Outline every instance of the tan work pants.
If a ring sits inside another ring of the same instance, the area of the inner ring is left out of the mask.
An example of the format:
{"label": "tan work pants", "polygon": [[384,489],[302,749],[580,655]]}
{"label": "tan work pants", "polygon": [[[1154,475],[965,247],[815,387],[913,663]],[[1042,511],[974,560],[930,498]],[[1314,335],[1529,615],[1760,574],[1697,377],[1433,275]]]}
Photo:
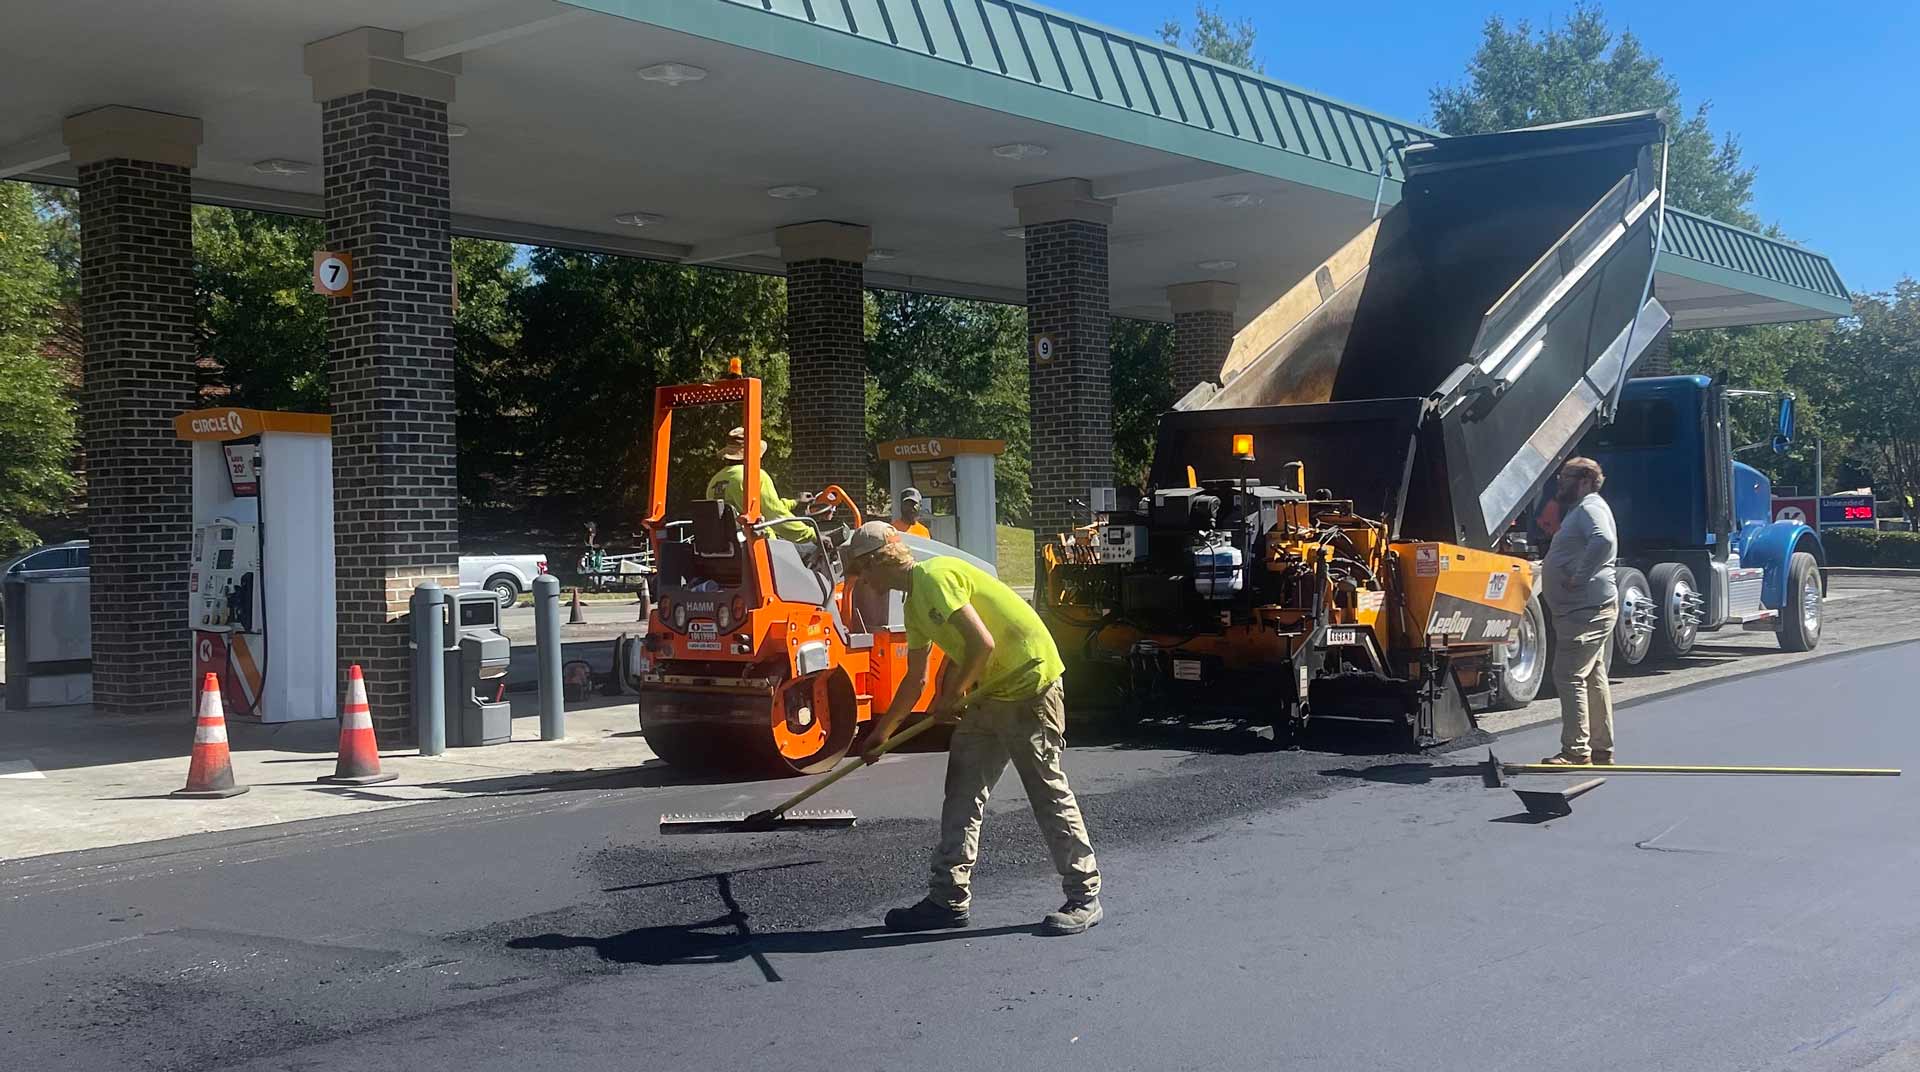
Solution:
{"label": "tan work pants", "polygon": [[1613,708],[1607,672],[1608,656],[1618,615],[1618,603],[1610,602],[1597,607],[1581,608],[1554,618],[1556,638],[1553,662],[1553,675],[1561,706],[1563,724],[1561,754],[1571,760],[1586,762],[1595,754],[1611,759],[1614,749]]}
{"label": "tan work pants", "polygon": [[1098,896],[1101,880],[1083,817],[1059,762],[1064,748],[1064,688],[1058,679],[1035,696],[1017,701],[984,700],[967,713],[955,728],[950,747],[939,843],[932,858],[930,900],[954,909],[966,909],[970,902],[970,877],[978,856],[980,828],[991,791],[1010,761],[1018,773],[1069,900],[1083,900]]}

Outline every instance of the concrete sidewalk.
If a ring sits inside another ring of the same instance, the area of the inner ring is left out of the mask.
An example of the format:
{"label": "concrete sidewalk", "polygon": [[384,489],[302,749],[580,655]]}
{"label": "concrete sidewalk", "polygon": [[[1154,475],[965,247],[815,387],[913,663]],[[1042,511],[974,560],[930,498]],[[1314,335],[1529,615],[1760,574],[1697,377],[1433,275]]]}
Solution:
{"label": "concrete sidewalk", "polygon": [[226,800],[175,800],[167,795],[184,785],[193,733],[192,714],[113,718],[79,706],[12,711],[0,706],[0,843],[0,860],[387,808],[419,801],[534,792],[558,782],[634,767],[638,777],[677,781],[640,737],[635,699],[597,697],[567,715],[565,741],[540,742],[535,696],[514,695],[514,741],[482,748],[452,749],[435,758],[402,751],[382,754],[382,769],[399,775],[395,781],[360,788],[317,784],[315,777],[332,773],[338,729],[334,720],[265,725],[229,722],[235,777],[252,791]]}

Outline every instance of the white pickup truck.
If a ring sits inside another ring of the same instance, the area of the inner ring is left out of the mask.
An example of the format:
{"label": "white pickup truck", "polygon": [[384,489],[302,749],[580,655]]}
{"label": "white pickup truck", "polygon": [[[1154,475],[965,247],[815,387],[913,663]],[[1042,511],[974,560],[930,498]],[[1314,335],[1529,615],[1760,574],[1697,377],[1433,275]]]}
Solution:
{"label": "white pickup truck", "polygon": [[493,592],[503,609],[513,606],[524,592],[530,591],[534,578],[548,571],[548,562],[544,554],[523,554],[519,555],[460,555],[458,562],[458,584],[464,588],[484,588]]}

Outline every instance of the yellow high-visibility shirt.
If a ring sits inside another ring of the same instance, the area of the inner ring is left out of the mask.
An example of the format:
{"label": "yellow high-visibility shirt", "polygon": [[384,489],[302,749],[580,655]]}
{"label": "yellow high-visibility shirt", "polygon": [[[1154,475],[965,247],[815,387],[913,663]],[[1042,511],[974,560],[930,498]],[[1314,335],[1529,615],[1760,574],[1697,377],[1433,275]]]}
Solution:
{"label": "yellow high-visibility shirt", "polygon": [[[720,470],[709,481],[706,488],[706,496],[711,499],[723,499],[740,512],[744,512],[744,463],[735,463]],[[763,521],[795,517],[793,504],[780,496],[770,475],[764,467],[759,471],[760,507]],[[777,537],[791,541],[800,541],[812,538],[814,530],[810,525],[796,521],[777,525],[771,530]]]}

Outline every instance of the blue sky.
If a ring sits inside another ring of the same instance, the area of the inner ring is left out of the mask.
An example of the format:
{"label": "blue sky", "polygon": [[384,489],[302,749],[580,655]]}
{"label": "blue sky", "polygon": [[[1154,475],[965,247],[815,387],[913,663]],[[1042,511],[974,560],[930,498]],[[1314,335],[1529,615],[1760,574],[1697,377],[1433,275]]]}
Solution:
{"label": "blue sky", "polygon": [[[1750,0],[1737,4],[1683,0],[1616,0],[1601,5],[1614,29],[1631,29],[1677,80],[1687,109],[1708,100],[1713,130],[1738,135],[1747,163],[1757,166],[1755,214],[1811,249],[1830,255],[1851,290],[1886,290],[1903,275],[1920,276],[1920,18],[1920,2],[1884,0],[1820,3]],[[1378,0],[1371,4],[1303,4],[1217,0],[1224,15],[1251,17],[1259,31],[1257,54],[1272,77],[1407,120],[1429,120],[1428,91],[1437,84],[1459,82],[1488,15],[1543,24],[1566,17],[1572,3],[1504,0]],[[1190,23],[1193,0],[1042,0],[1051,6],[1150,38],[1170,14]]]}

